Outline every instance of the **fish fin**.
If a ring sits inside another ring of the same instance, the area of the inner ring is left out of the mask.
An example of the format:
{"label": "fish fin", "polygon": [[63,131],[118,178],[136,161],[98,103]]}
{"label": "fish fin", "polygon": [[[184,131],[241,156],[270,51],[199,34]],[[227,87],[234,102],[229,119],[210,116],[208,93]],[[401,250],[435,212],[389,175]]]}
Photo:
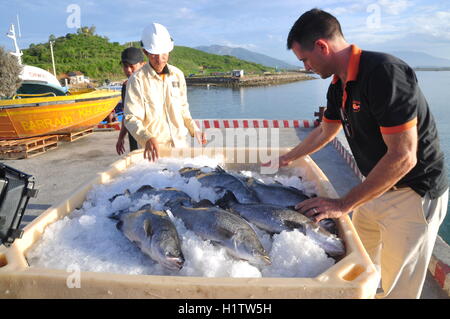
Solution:
{"label": "fish fin", "polygon": [[116,228],[121,231],[123,226],[123,221],[120,221],[116,224]]}
{"label": "fish fin", "polygon": [[118,220],[118,216],[119,217],[117,213],[118,212],[115,212],[111,214],[107,216],[107,217],[111,219]]}
{"label": "fish fin", "polygon": [[164,205],[165,208],[167,208],[171,209],[172,207],[181,206],[189,207],[192,206],[192,203],[190,199],[186,198],[177,198],[170,200],[165,204]]}
{"label": "fish fin", "polygon": [[108,201],[113,202],[117,197],[125,195],[123,194],[116,194],[112,197],[108,199],[110,200]]}
{"label": "fish fin", "polygon": [[143,224],[143,226],[144,230],[147,235],[151,236],[153,235],[153,231],[152,226],[149,220],[145,220]]}
{"label": "fish fin", "polygon": [[107,216],[108,218],[116,220],[119,220],[120,216],[125,213],[129,212],[129,210],[127,209],[122,209],[124,210],[120,210],[113,213]]}
{"label": "fish fin", "polygon": [[215,193],[218,194],[223,192],[226,191],[226,188],[219,186],[215,186],[212,188]]}
{"label": "fish fin", "polygon": [[[155,188],[150,185],[144,185],[140,187],[136,192],[136,193],[139,192],[143,192],[149,190],[154,190]],[[129,193],[129,190],[128,191]]]}
{"label": "fish fin", "polygon": [[255,177],[249,177],[245,179],[243,179],[243,181],[246,185],[247,187],[251,188],[257,185],[254,184],[257,184],[257,181]]}
{"label": "fish fin", "polygon": [[306,234],[306,229],[304,225],[300,223],[294,222],[296,221],[284,220],[283,223],[285,226],[291,229],[297,229],[303,233],[305,236]]}
{"label": "fish fin", "polygon": [[194,202],[193,205],[194,208],[205,207],[211,207],[216,205],[209,200],[207,199],[203,199],[198,202]]}
{"label": "fish fin", "polygon": [[217,165],[215,169],[216,172],[226,173],[225,169],[223,168],[219,165]]}
{"label": "fish fin", "polygon": [[212,245],[221,247],[223,245],[221,241],[209,239],[209,241]]}
{"label": "fish fin", "polygon": [[235,195],[231,191],[227,190],[224,195],[224,196],[217,200],[215,204],[218,206],[222,208],[228,208],[229,206],[229,202],[238,202],[238,201]]}
{"label": "fish fin", "polygon": [[217,232],[220,236],[228,239],[233,237],[235,234],[231,231],[222,227],[219,227],[217,230]]}
{"label": "fish fin", "polygon": [[151,211],[152,207],[150,203],[146,203],[148,204],[145,204],[139,208],[139,211],[144,210],[150,209]]}

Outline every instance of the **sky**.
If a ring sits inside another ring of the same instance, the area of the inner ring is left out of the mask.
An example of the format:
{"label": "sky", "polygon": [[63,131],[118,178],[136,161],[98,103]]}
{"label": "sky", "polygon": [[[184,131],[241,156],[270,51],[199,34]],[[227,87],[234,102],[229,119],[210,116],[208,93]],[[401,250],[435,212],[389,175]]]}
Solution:
{"label": "sky", "polygon": [[17,15],[19,15],[21,36],[18,40],[21,49],[28,48],[29,44],[47,42],[50,35],[63,36],[69,33],[75,33],[79,26],[95,26],[97,34],[108,37],[112,41],[122,43],[139,40],[144,27],[154,21],[166,26],[177,45],[192,47],[215,44],[236,47],[241,47],[301,66],[292,53],[286,49],[286,39],[290,29],[301,14],[315,7],[325,10],[336,16],[340,22],[347,42],[356,44],[363,49],[388,52],[399,51],[419,51],[438,57],[450,59],[450,1],[446,0],[307,0],[282,0],[272,1],[250,0],[73,0],[36,0],[32,1],[18,0],[0,0],[0,45],[9,50],[13,49],[12,42],[6,35],[12,22],[17,25]]}

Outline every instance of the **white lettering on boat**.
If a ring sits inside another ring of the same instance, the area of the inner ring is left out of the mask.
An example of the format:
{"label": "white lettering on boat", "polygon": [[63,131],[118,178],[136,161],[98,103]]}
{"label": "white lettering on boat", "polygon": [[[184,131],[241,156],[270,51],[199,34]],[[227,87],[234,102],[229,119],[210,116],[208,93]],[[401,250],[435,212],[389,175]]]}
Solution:
{"label": "white lettering on boat", "polygon": [[101,104],[103,105],[93,106],[89,108],[85,108],[78,110],[79,116],[83,118],[86,118],[90,116],[94,116],[106,111],[110,110],[112,108],[107,104]]}
{"label": "white lettering on boat", "polygon": [[21,121],[21,123],[23,130],[28,131],[33,131],[45,129],[54,128],[64,127],[69,125],[73,123],[73,120],[71,116],[65,116],[58,118],[33,120]]}

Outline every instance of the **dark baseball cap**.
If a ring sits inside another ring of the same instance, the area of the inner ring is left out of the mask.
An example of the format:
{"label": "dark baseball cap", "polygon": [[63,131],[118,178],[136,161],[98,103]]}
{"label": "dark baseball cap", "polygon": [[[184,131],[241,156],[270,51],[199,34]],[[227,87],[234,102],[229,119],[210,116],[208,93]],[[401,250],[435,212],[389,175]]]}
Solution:
{"label": "dark baseball cap", "polygon": [[122,51],[121,58],[121,64],[126,63],[131,65],[139,63],[144,61],[144,57],[142,52],[141,49],[139,49],[134,47],[130,47]]}

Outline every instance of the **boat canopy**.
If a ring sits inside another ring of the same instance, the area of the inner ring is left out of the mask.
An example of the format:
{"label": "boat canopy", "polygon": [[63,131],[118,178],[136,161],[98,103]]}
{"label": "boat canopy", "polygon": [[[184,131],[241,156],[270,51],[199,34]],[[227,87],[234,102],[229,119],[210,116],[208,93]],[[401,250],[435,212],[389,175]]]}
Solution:
{"label": "boat canopy", "polygon": [[59,96],[63,96],[67,94],[67,88],[61,86],[59,82],[54,75],[47,71],[37,67],[27,65],[23,65],[23,70],[20,76],[22,80],[22,86],[18,89],[17,94],[19,96],[36,95],[49,94]]}

